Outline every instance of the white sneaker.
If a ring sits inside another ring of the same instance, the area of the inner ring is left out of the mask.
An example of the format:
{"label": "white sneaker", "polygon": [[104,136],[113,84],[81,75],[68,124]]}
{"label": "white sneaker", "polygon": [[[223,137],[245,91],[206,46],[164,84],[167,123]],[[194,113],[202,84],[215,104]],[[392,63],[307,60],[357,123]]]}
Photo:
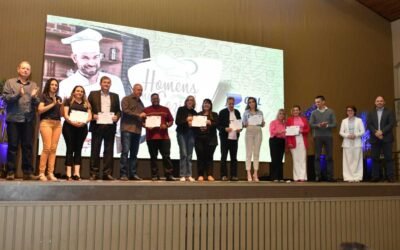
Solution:
{"label": "white sneaker", "polygon": [[55,181],[59,180],[55,177],[53,173],[47,175],[47,179],[50,181]]}
{"label": "white sneaker", "polygon": [[181,177],[179,180],[182,182],[186,181],[186,178],[185,177]]}
{"label": "white sneaker", "polygon": [[42,181],[47,181],[47,179],[45,175],[43,174],[39,174],[39,180]]}
{"label": "white sneaker", "polygon": [[189,180],[187,181],[194,182],[195,182],[195,179],[194,178],[190,176],[191,177],[186,178]]}

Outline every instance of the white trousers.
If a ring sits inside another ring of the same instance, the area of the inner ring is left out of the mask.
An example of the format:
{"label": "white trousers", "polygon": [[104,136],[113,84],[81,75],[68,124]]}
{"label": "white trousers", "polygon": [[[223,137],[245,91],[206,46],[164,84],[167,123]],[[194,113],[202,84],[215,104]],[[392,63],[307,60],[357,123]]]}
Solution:
{"label": "white trousers", "polygon": [[360,147],[349,147],[347,148],[343,148],[343,177],[344,181],[361,181],[363,177],[363,155],[362,148]]}
{"label": "white trousers", "polygon": [[293,161],[293,177],[294,181],[301,180],[307,180],[307,167],[306,163],[307,157],[307,152],[304,143],[302,135],[301,134],[296,136],[296,147],[292,149],[290,149],[292,155]]}
{"label": "white trousers", "polygon": [[260,149],[262,141],[262,132],[261,127],[257,126],[251,126],[251,125],[246,128],[245,140],[246,150],[246,170],[250,170],[251,168],[251,162],[253,157],[253,164],[254,170],[258,170],[259,168],[259,159]]}

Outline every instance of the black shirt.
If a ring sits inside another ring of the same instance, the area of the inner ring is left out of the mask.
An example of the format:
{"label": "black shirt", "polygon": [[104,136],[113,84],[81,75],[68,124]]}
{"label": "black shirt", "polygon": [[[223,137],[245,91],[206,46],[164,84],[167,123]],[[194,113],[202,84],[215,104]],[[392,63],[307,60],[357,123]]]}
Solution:
{"label": "black shirt", "polygon": [[[61,116],[61,104],[57,103],[57,104],[52,107],[52,108],[41,114],[40,115],[40,120],[46,119],[55,120],[60,120]],[[53,103],[53,99],[50,96],[42,94],[40,98],[40,102],[44,103],[45,106],[49,105],[49,104]],[[58,96],[56,96],[57,101],[61,101],[61,98]]]}

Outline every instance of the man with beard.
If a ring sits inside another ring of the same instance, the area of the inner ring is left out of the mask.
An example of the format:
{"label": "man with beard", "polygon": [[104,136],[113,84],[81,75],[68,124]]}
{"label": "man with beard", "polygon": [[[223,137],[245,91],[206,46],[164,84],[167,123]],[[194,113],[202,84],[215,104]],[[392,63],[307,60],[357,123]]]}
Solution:
{"label": "man with beard", "polygon": [[67,38],[61,39],[62,44],[71,44],[72,53],[71,58],[77,67],[77,71],[72,75],[60,82],[59,96],[63,98],[70,95],[73,88],[77,85],[83,86],[88,96],[91,91],[100,90],[100,79],[104,76],[111,78],[112,85],[110,91],[118,94],[121,98],[125,96],[125,92],[123,84],[120,78],[114,75],[107,73],[101,71],[100,65],[101,59],[100,46],[100,42],[103,38],[100,33],[92,29],[86,29]]}

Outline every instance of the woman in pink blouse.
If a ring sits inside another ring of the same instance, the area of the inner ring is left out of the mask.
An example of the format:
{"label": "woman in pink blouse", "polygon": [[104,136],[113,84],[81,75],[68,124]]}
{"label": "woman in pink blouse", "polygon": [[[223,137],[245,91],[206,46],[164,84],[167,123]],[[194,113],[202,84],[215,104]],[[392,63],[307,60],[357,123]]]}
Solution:
{"label": "woman in pink blouse", "polygon": [[291,152],[293,160],[293,177],[294,181],[301,181],[299,182],[307,181],[307,167],[306,163],[307,157],[307,145],[308,147],[307,138],[308,134],[310,131],[310,127],[306,118],[301,116],[301,110],[300,106],[296,105],[292,107],[292,115],[287,120],[286,127],[293,126],[299,127],[298,134],[294,135],[286,136],[287,145]]}
{"label": "woman in pink blouse", "polygon": [[283,158],[285,150],[285,113],[284,109],[280,109],[275,120],[271,121],[269,129],[270,129],[270,137],[269,142],[271,159],[270,170],[270,174],[271,180],[276,181],[283,181]]}

